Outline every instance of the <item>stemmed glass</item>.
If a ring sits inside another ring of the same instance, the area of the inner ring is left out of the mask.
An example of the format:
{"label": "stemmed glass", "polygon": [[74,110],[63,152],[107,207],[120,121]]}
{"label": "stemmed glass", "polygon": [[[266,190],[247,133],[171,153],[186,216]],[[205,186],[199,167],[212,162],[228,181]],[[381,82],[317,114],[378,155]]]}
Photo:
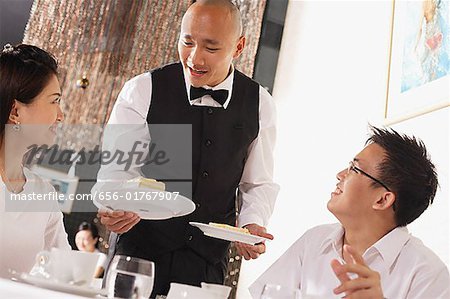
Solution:
{"label": "stemmed glass", "polygon": [[120,255],[114,257],[108,270],[107,277],[106,287],[108,294],[108,298],[137,299],[147,299],[149,298],[153,288],[155,271],[155,267],[153,262],[139,258]]}

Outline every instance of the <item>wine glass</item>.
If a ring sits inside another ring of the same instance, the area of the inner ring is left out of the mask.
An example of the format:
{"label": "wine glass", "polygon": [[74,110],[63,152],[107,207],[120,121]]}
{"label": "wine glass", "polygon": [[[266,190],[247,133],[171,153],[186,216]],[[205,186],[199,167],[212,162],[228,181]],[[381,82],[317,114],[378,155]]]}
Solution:
{"label": "wine glass", "polygon": [[120,255],[115,255],[108,270],[106,286],[108,295],[108,298],[135,299],[148,299],[152,291],[153,287],[155,271],[155,267],[153,262],[139,258]]}
{"label": "wine glass", "polygon": [[260,299],[300,299],[300,290],[296,289],[292,289],[284,286],[272,284],[266,284],[262,292]]}

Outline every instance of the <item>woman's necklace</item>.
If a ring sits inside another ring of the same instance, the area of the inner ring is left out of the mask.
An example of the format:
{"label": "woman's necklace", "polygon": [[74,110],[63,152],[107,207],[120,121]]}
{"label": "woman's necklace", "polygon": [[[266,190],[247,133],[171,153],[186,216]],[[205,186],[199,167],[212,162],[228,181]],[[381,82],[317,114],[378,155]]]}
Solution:
{"label": "woman's necklace", "polygon": [[4,180],[5,185],[10,192],[14,194],[17,194],[21,192],[23,190],[17,190],[20,188],[14,188],[11,184],[10,180],[8,179],[5,171],[1,165],[0,168],[1,174]]}

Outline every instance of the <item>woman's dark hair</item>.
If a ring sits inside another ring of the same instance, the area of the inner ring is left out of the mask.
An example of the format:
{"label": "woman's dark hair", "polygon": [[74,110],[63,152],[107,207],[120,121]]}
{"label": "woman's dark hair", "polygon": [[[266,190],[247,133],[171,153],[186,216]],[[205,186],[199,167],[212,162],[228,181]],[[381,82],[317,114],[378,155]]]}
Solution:
{"label": "woman's dark hair", "polygon": [[52,75],[57,75],[57,61],[51,54],[35,46],[23,44],[12,46],[7,44],[0,53],[0,136],[3,136],[6,124],[8,120],[15,99],[25,104],[30,104],[35,97],[39,95],[48,83]]}
{"label": "woman's dark hair", "polygon": [[[83,222],[79,225],[78,229],[78,233],[80,231],[86,230],[90,231],[93,238],[94,240],[95,238],[99,239],[99,234],[97,226],[94,224],[92,224],[87,222]],[[95,246],[97,249],[98,247],[98,241]]]}
{"label": "woman's dark hair", "polygon": [[382,147],[385,152],[385,156],[382,161],[378,166],[379,179],[387,185],[396,195],[396,199],[393,206],[395,213],[395,218],[397,226],[405,226],[413,221],[421,215],[433,202],[438,186],[438,180],[436,170],[434,165],[431,161],[423,141],[416,138],[400,134],[392,129],[383,129],[370,126],[372,133],[367,142],[376,144]]}

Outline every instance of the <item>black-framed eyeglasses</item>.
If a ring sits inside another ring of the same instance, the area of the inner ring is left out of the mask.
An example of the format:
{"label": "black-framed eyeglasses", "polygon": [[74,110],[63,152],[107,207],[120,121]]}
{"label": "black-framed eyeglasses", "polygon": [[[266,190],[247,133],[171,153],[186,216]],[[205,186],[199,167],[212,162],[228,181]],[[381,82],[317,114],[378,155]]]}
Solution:
{"label": "black-framed eyeglasses", "polygon": [[347,169],[347,173],[348,173],[352,170],[356,172],[356,173],[360,173],[366,176],[376,182],[382,186],[387,190],[390,192],[392,191],[384,184],[384,183],[377,179],[372,176],[361,169],[359,167],[355,166],[354,161],[350,161]]}

